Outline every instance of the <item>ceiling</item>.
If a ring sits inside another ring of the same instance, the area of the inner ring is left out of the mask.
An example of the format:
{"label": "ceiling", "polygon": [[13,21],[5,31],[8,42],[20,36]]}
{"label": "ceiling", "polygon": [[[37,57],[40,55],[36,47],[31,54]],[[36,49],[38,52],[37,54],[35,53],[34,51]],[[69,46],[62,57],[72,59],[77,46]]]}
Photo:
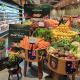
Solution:
{"label": "ceiling", "polygon": [[25,6],[23,5],[27,3],[34,4],[39,4],[37,5],[42,4],[43,4],[47,3],[53,6],[61,1],[62,0],[1,0],[12,4],[14,3],[17,4],[21,6]]}
{"label": "ceiling", "polygon": [[13,2],[11,3],[16,2],[14,3],[21,5],[19,6],[24,6],[24,4],[39,4],[37,5],[42,4],[43,4],[47,3],[51,5],[55,8],[59,8],[69,5],[73,4],[80,3],[80,0],[3,0],[1,1]]}
{"label": "ceiling", "polygon": [[52,5],[56,4],[61,0],[40,0],[41,5],[42,4],[47,3]]}
{"label": "ceiling", "polygon": [[55,5],[56,4],[60,1],[62,0],[12,0],[16,2],[16,3],[20,3],[21,2],[23,6],[25,3],[29,3],[38,4],[43,4],[47,3],[51,5]]}
{"label": "ceiling", "polygon": [[77,4],[75,5],[80,4],[80,0],[62,0],[53,7],[58,8],[66,7],[67,6]]}

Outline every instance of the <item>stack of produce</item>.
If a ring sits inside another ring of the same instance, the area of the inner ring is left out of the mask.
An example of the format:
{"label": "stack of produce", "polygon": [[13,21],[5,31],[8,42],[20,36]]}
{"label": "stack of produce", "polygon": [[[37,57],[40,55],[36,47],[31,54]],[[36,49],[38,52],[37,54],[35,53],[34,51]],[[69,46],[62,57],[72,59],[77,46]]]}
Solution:
{"label": "stack of produce", "polygon": [[48,20],[44,20],[45,26],[48,27],[53,27],[54,28],[58,26],[59,22],[56,20],[50,19],[46,19]]}
{"label": "stack of produce", "polygon": [[48,48],[46,47],[50,46],[50,43],[45,41],[43,40],[45,39],[39,38],[35,38],[37,39],[36,43],[32,45],[31,43],[30,45],[29,39],[30,38],[26,36],[23,38],[24,39],[20,41],[20,47],[21,47],[25,49],[31,49],[32,48],[38,50]]}
{"label": "stack of produce", "polygon": [[16,63],[19,57],[19,52],[15,52],[11,51],[9,53],[9,63],[11,64],[15,62],[16,60]]}
{"label": "stack of produce", "polygon": [[43,28],[37,28],[34,32],[33,34],[35,37],[44,38],[45,41],[51,41],[52,35],[51,31],[49,29]]}
{"label": "stack of produce", "polygon": [[[51,43],[53,44],[51,45],[52,47],[47,49],[48,54],[52,54],[52,55],[61,59],[70,60],[76,60],[80,59],[80,44],[79,40],[77,41],[72,41],[65,39],[62,40]],[[77,39],[79,38],[80,40],[80,35]]]}
{"label": "stack of produce", "polygon": [[67,26],[63,24],[62,24],[56,28],[52,30],[53,36],[56,40],[66,39],[70,40],[74,39],[72,38],[75,37],[78,33],[72,30]]}
{"label": "stack of produce", "polygon": [[71,43],[72,47],[73,48],[69,51],[74,54],[74,56],[78,58],[79,60],[80,58],[80,42],[75,41]]}

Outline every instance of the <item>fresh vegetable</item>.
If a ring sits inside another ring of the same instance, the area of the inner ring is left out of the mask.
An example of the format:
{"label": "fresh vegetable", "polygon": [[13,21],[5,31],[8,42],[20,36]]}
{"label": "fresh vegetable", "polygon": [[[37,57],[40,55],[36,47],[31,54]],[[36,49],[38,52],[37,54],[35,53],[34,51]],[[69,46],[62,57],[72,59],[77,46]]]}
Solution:
{"label": "fresh vegetable", "polygon": [[80,42],[80,35],[76,35],[75,40],[76,41]]}
{"label": "fresh vegetable", "polygon": [[58,42],[58,46],[65,47],[70,45],[70,41],[66,39],[64,39],[59,41]]}
{"label": "fresh vegetable", "polygon": [[71,53],[76,54],[77,54],[77,52],[78,46],[72,45],[71,45],[70,49],[71,47],[70,51]]}
{"label": "fresh vegetable", "polygon": [[46,47],[50,46],[50,43],[45,41],[45,40],[41,38],[37,38],[36,43],[32,45],[32,44],[29,43],[29,37],[25,36],[23,39],[23,40],[20,41],[20,47],[24,48],[25,49],[31,49],[33,45],[33,49],[37,49],[37,50],[41,49],[45,49]]}
{"label": "fresh vegetable", "polygon": [[36,38],[37,37],[44,38],[45,41],[51,41],[52,37],[52,34],[50,30],[45,28],[39,28],[35,30],[33,34]]}
{"label": "fresh vegetable", "polygon": [[53,42],[51,46],[57,49],[59,49],[63,51],[69,50],[70,49],[71,41],[70,41],[66,39],[62,39],[62,40],[54,42]]}

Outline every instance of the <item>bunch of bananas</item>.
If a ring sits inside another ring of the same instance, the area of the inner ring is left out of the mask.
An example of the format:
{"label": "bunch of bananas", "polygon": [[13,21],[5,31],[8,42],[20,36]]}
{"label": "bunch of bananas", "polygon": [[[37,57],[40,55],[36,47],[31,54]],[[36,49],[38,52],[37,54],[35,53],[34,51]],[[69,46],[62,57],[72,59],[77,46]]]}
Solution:
{"label": "bunch of bananas", "polygon": [[62,24],[53,30],[52,31],[53,34],[55,39],[58,40],[65,39],[72,40],[74,36],[76,36],[78,33],[72,30],[67,26],[63,24]]}

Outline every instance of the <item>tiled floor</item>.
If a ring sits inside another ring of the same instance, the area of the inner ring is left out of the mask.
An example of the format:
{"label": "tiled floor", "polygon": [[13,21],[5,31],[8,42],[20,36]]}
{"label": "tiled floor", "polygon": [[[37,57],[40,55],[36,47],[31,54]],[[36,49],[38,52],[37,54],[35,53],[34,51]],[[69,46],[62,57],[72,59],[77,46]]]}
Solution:
{"label": "tiled floor", "polygon": [[[33,68],[32,69],[28,67],[27,76],[26,77],[22,76],[23,77],[19,80],[39,80],[38,77],[38,71],[37,64],[35,63],[33,63]],[[8,74],[9,76],[8,71],[6,68],[5,70],[1,71],[0,72],[0,80],[8,80]],[[54,80],[51,78],[46,78],[46,77],[49,73],[48,69],[49,70],[47,67],[48,66],[44,66],[43,72],[43,76],[42,80]],[[23,66],[24,62],[23,61],[20,65],[22,69],[22,74],[23,72],[24,68],[23,70],[24,64]],[[69,80],[70,79],[66,79],[64,76],[64,79],[63,78],[62,76],[62,79],[59,80]],[[17,80],[15,75],[14,78],[11,80]],[[80,80],[80,78],[78,79]]]}
{"label": "tiled floor", "polygon": [[[19,80],[40,80],[38,78],[37,65],[38,64],[34,63],[33,68],[34,69],[30,69],[28,68],[27,76],[25,78],[23,75],[22,79]],[[8,70],[6,69],[2,71],[0,71],[0,80],[8,80]],[[50,79],[45,79],[45,76],[49,75],[48,74],[44,72],[43,75],[43,79],[41,80],[52,80]],[[20,66],[22,67],[22,73],[23,71],[23,64],[22,62]],[[12,80],[17,80],[15,78]],[[15,77],[15,76],[14,75],[14,77]]]}

